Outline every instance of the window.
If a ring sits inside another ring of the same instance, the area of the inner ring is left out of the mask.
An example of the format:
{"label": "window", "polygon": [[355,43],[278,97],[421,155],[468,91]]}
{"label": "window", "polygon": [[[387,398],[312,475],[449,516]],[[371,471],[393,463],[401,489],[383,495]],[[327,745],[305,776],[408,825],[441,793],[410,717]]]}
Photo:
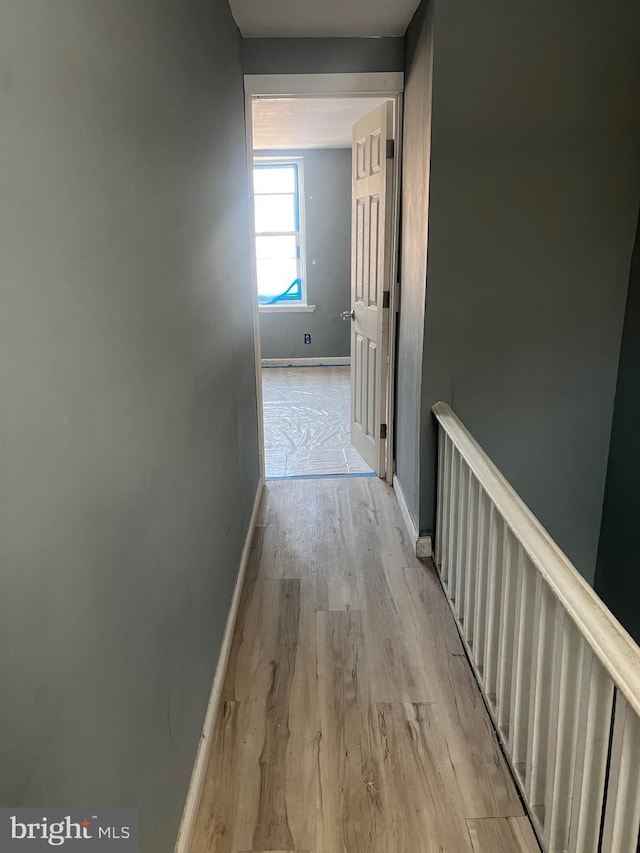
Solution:
{"label": "window", "polygon": [[254,162],[253,177],[254,185],[255,241],[258,299],[261,306],[306,305],[306,291],[304,279],[302,217],[301,205],[302,159],[282,160],[258,160]]}

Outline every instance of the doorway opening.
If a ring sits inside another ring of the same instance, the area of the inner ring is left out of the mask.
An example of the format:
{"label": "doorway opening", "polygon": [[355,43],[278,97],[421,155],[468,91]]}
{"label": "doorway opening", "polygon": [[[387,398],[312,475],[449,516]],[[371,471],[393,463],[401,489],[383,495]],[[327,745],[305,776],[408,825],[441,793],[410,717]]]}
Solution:
{"label": "doorway opening", "polygon": [[[270,93],[262,80],[264,95],[247,87],[248,150],[252,180],[251,196],[253,217],[254,274],[257,298],[256,329],[257,371],[263,430],[263,471],[267,479],[333,476],[384,476],[390,481],[393,473],[388,412],[393,403],[391,338],[395,333],[395,322],[387,320],[384,325],[385,343],[375,355],[385,355],[385,365],[378,378],[372,366],[359,364],[354,321],[355,278],[365,255],[376,255],[372,240],[358,241],[358,229],[363,230],[365,220],[356,222],[354,170],[360,161],[353,151],[354,127],[378,108],[392,116],[388,135],[397,142],[400,97],[385,91],[298,94]],[[378,457],[353,446],[355,407],[367,371],[375,381],[387,385],[382,391],[375,389],[360,404],[361,413],[374,415]],[[384,274],[387,290],[395,289],[395,251],[397,225],[396,164],[389,164],[390,209]],[[380,312],[389,310],[391,293],[379,299]],[[364,258],[382,283],[382,270],[374,271],[377,261]],[[389,141],[383,140],[377,151],[388,157]],[[352,375],[354,360],[359,366],[358,376]]]}
{"label": "doorway opening", "polygon": [[265,460],[266,479],[299,477],[347,475],[374,476],[372,470],[352,446],[350,439],[350,364],[325,365],[319,364],[314,366],[263,366],[262,373]]}

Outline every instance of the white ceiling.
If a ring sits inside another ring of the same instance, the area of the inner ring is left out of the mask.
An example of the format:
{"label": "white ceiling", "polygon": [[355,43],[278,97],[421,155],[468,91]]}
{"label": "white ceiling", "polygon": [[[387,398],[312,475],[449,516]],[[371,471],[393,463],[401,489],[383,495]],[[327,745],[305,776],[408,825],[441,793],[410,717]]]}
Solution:
{"label": "white ceiling", "polygon": [[321,0],[229,0],[233,15],[243,37],[334,37],[403,36],[418,4],[418,0]]}
{"label": "white ceiling", "polygon": [[308,148],[330,148],[351,147],[352,127],[355,122],[387,99],[379,97],[318,98],[254,98],[252,103],[253,141],[254,149],[264,150]]}

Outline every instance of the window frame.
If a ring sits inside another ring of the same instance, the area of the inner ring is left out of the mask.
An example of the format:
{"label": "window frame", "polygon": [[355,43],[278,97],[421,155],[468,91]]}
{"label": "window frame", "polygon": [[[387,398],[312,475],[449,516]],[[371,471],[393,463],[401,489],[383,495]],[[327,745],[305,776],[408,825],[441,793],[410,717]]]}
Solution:
{"label": "window frame", "polygon": [[[253,232],[253,248],[256,270],[258,263],[256,238],[260,236],[270,236],[291,235],[296,237],[296,245],[298,257],[298,276],[300,280],[300,297],[283,297],[274,302],[260,302],[259,289],[257,293],[259,312],[280,312],[313,310],[314,306],[308,305],[307,298],[306,243],[306,235],[304,181],[304,157],[299,155],[295,156],[253,156],[253,168],[276,168],[290,165],[295,167],[295,186],[294,197],[296,230],[292,232],[279,231],[261,232],[256,230],[255,216],[252,224]],[[252,189],[255,211],[255,200],[257,196],[252,173]]]}

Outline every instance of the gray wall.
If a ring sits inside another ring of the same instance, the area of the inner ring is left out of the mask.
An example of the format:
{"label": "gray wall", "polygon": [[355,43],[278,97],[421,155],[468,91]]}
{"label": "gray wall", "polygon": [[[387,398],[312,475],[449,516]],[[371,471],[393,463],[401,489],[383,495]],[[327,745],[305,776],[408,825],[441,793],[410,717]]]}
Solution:
{"label": "gray wall", "polygon": [[431,128],[431,109],[433,54],[433,4],[423,3],[414,16],[406,36],[406,53],[403,146],[402,211],[400,264],[400,309],[398,317],[396,392],[396,421],[395,444],[396,474],[406,499],[408,508],[417,527],[420,498],[420,410],[426,278]]}
{"label": "gray wall", "polygon": [[616,392],[595,583],[596,591],[636,640],[640,644],[640,571],[638,565],[637,539],[640,526],[640,502],[638,492],[640,480],[640,453],[637,440],[640,435],[640,224],[639,220],[631,268]]}
{"label": "gray wall", "polygon": [[0,15],[3,65],[0,90],[2,279],[0,323],[1,476],[0,507],[0,803],[7,805],[57,805],[138,806],[141,810],[144,853],[168,853],[173,849],[258,479],[256,415],[240,38],[225,0],[91,0],[2,0]]}
{"label": "gray wall", "polygon": [[421,530],[434,529],[435,430],[429,407],[438,399],[448,401],[582,573],[591,580],[594,574],[620,338],[640,187],[638,98],[640,7],[634,0],[616,0],[605,7],[595,3],[484,4],[436,2],[427,282],[423,362],[419,515]]}
{"label": "gray wall", "polygon": [[380,38],[245,38],[242,43],[243,69],[245,74],[350,73],[397,71],[403,71],[404,38],[384,37]]}
{"label": "gray wall", "polygon": [[[261,354],[263,358],[336,357],[348,356],[350,352],[350,324],[340,319],[339,313],[350,308],[351,172],[351,149],[315,149],[283,152],[258,152],[265,156],[275,155],[303,156],[306,232],[307,302],[316,306],[316,311],[309,313],[260,313]],[[304,332],[311,333],[311,344],[304,345]]]}

